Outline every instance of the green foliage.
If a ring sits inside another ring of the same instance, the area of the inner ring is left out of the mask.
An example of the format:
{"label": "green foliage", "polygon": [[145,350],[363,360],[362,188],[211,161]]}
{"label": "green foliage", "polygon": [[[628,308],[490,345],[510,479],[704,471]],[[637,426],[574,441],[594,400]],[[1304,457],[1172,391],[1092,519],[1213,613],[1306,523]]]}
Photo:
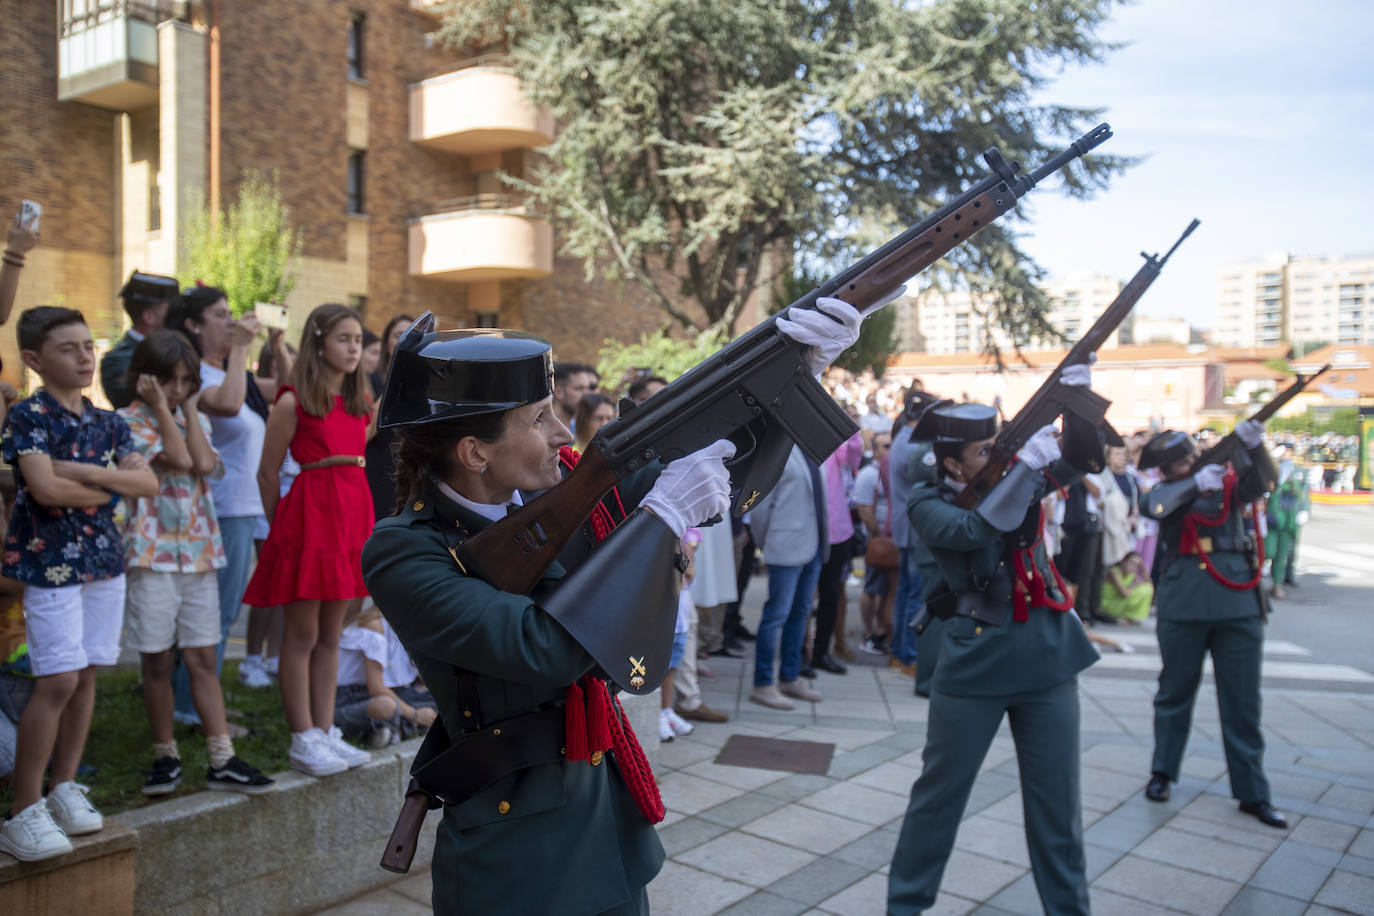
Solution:
{"label": "green foliage", "polygon": [[1337,407],[1335,408],[1310,408],[1302,414],[1293,416],[1271,418],[1265,425],[1270,432],[1278,431],[1303,432],[1318,435],[1325,433],[1333,433],[1346,436],[1359,434],[1359,424],[1358,407]]}
{"label": "green foliage", "polygon": [[[153,758],[147,714],[142,696],[141,679],[137,671],[117,670],[97,674],[96,703],[82,761],[99,769],[93,776],[78,776],[79,781],[90,786],[90,800],[104,815],[159,802],[151,801],[140,792]],[[268,775],[286,770],[290,736],[278,690],[245,687],[236,675],[237,663],[226,660],[222,682],[226,707],[243,714],[235,721],[249,729],[249,736],[234,739],[236,754]],[[203,735],[190,727],[178,724],[173,727],[183,765],[183,784],[169,798],[192,794],[205,789],[204,776],[208,762]],[[12,786],[0,786],[0,809],[7,808],[12,797]]]}
{"label": "green foliage", "polygon": [[233,315],[237,317],[252,309],[255,302],[282,302],[294,286],[294,279],[287,273],[289,260],[301,252],[301,234],[291,225],[289,208],[282,203],[276,172],[268,177],[252,170],[245,172],[236,202],[220,213],[211,213],[202,196],[194,191],[188,203],[189,216],[185,230],[179,282],[188,287],[197,280],[224,289]]}
{"label": "green foliage", "polygon": [[1288,360],[1279,358],[1264,361],[1262,365],[1265,367],[1275,371],[1281,372],[1287,376],[1293,376],[1297,374],[1290,364]]}
{"label": "green foliage", "polygon": [[613,338],[606,338],[598,355],[598,370],[608,389],[623,390],[620,381],[629,371],[648,367],[651,374],[672,380],[716,352],[726,341],[725,334],[718,332],[703,332],[686,339],[672,337],[667,328],[657,333],[643,335],[637,342],[628,344]]}
{"label": "green foliage", "polygon": [[[860,235],[886,237],[917,222],[987,172],[980,151],[996,145],[1007,159],[1038,165],[1098,119],[1098,111],[1032,103],[1033,95],[1065,64],[1101,60],[1111,48],[1094,36],[1116,0],[930,0],[921,3],[833,0],[467,0],[444,5],[440,38],[468,51],[503,46],[533,101],[553,110],[559,133],[529,182],[509,179],[558,225],[565,252],[584,259],[587,271],[633,278],[682,328],[728,328],[751,294],[771,283],[765,264],[796,246],[827,274],[869,248]],[[995,290],[999,325],[1042,330],[1045,302],[1034,288],[1041,271],[1024,255],[1006,221],[986,228],[926,274],[926,283]],[[1060,173],[1067,193],[1085,197],[1130,163],[1097,152]]]}

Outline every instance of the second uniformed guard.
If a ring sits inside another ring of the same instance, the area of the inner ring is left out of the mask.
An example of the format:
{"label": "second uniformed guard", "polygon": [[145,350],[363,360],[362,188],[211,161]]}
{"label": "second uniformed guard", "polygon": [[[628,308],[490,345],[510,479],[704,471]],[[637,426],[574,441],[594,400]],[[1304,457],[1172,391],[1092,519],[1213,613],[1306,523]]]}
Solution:
{"label": "second uniformed guard", "polygon": [[1234,430],[1245,450],[1234,453],[1231,471],[1214,463],[1195,470],[1196,446],[1184,432],[1168,431],[1158,434],[1143,448],[1140,468],[1160,467],[1164,480],[1139,498],[1142,513],[1161,522],[1157,559],[1157,632],[1162,662],[1154,708],[1155,750],[1145,797],[1158,803],[1169,799],[1171,783],[1178,779],[1206,654],[1210,653],[1213,661],[1223,742],[1232,791],[1242,810],[1270,826],[1286,829],[1287,819],[1273,807],[1263,765],[1260,688],[1263,628],[1268,608],[1260,582],[1255,537],[1241,517],[1245,506],[1261,499],[1277,482],[1277,469],[1262,440],[1263,424],[1243,419]]}
{"label": "second uniformed guard", "polygon": [[[913,437],[932,441],[938,479],[916,484],[907,503],[911,522],[930,555],[927,601],[933,614],[944,619],[940,659],[933,676],[922,774],[913,787],[890,870],[887,913],[905,916],[933,906],[967,801],[981,764],[1004,716],[1009,719],[1020,768],[1029,856],[1043,907],[1049,914],[1087,914],[1089,906],[1082,833],[1079,769],[1079,711],[1076,675],[1099,657],[1071,609],[1071,601],[1043,546],[1040,501],[1048,492],[1102,466],[1101,444],[1094,426],[1066,418],[1063,453],[1053,427],[1042,428],[1026,443],[1004,477],[973,510],[958,506],[957,495],[985,464],[998,427],[997,411],[975,403],[938,406],[924,415]],[[1087,385],[1087,366],[1065,369],[1062,383]]]}
{"label": "second uniformed guard", "polygon": [[[362,555],[369,592],[411,654],[441,713],[412,771],[420,788],[443,802],[443,814],[431,866],[435,912],[634,914],[648,912],[646,885],[659,871],[665,854],[652,825],[663,817],[662,802],[641,750],[603,678],[613,664],[618,675],[659,646],[666,658],[648,660],[648,669],[665,670],[673,617],[649,614],[666,588],[670,611],[675,608],[677,584],[671,568],[684,527],[728,511],[728,477],[722,462],[733,450],[723,441],[622,482],[617,499],[605,499],[530,596],[503,592],[467,574],[452,552],[455,546],[537,492],[559,484],[572,436],[552,412],[552,362],[549,344],[531,335],[505,331],[435,331],[428,314],[409,329],[397,346],[380,406],[379,423],[400,433],[396,467],[400,514],[379,522]],[[655,640],[666,619],[667,642]]]}

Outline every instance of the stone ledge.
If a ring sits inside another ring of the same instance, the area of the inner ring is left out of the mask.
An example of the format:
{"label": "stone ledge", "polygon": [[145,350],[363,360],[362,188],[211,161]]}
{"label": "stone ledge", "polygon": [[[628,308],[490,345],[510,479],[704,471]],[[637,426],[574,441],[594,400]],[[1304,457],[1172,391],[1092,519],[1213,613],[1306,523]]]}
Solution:
{"label": "stone ledge", "polygon": [[107,820],[105,828],[98,833],[71,839],[75,850],[67,855],[38,862],[24,863],[7,856],[0,856],[0,913],[23,913],[71,912],[91,916],[131,913],[133,909],[135,852],[139,838],[134,831]]}

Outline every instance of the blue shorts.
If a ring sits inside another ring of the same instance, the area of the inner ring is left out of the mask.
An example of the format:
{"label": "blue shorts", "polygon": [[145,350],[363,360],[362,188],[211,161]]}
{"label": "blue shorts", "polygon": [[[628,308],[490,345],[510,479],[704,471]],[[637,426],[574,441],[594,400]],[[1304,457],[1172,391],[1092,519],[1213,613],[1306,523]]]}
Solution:
{"label": "blue shorts", "polygon": [[890,586],[890,576],[896,571],[891,569],[873,568],[866,568],[862,590],[864,594],[882,597],[886,595]]}
{"label": "blue shorts", "polygon": [[688,632],[675,633],[670,660],[669,669],[676,669],[680,664],[685,654],[688,636]]}

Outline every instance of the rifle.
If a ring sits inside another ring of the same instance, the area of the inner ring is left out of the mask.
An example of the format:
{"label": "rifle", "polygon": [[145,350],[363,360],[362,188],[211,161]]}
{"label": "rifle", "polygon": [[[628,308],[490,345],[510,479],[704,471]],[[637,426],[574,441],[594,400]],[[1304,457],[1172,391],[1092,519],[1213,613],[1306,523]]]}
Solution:
{"label": "rifle", "polygon": [[1131,280],[1055,368],[1027,402],[1010,421],[1003,425],[992,446],[988,462],[958,495],[958,504],[964,508],[974,508],[1002,477],[1010,460],[1035,432],[1067,411],[1099,425],[1103,424],[1109,400],[1085,387],[1059,385],[1059,377],[1067,366],[1090,363],[1093,353],[1100,348],[1158,276],[1164,264],[1201,222],[1194,218],[1175,243],[1162,257],[1141,252],[1146,261]]}
{"label": "rifle", "polygon": [[[1263,423],[1275,414],[1300,393],[1315,379],[1330,369],[1332,364],[1327,363],[1315,372],[1307,376],[1297,375],[1297,380],[1265,404],[1248,419]],[[1236,433],[1233,429],[1216,444],[1198,455],[1194,460],[1193,467],[1201,468],[1208,464],[1225,465],[1242,445]]]}
{"label": "rifle", "polygon": [[[729,464],[735,514],[746,512],[777,483],[794,442],[817,465],[857,432],[857,427],[808,369],[805,349],[776,330],[774,315],[733,341],[638,406],[621,401],[621,416],[600,429],[576,467],[559,484],[457,546],[454,554],[463,569],[505,592],[528,593],[597,503],[618,481],[656,461],[669,462],[725,437],[735,442],[736,456]],[[1007,163],[995,147],[982,154],[991,173],[953,201],[794,302],[789,308],[814,308],[818,297],[838,297],[863,311],[1013,207],[1035,185],[1111,137],[1111,128],[1104,122],[1030,174],[1018,177],[1020,163]]]}

